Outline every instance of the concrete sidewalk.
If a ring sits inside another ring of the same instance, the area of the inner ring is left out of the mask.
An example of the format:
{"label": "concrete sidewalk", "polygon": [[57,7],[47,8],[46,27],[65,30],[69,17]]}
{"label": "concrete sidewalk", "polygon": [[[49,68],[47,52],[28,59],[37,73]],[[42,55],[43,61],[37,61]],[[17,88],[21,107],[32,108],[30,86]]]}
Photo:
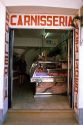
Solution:
{"label": "concrete sidewalk", "polygon": [[78,125],[78,124],[75,118],[75,114],[74,114],[73,110],[10,110],[8,113],[7,119],[6,120],[4,124],[2,125]]}

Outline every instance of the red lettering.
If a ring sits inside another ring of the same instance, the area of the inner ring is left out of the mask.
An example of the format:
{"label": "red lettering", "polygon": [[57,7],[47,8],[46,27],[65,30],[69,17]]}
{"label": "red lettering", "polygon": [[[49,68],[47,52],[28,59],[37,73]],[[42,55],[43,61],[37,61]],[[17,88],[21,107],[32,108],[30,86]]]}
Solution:
{"label": "red lettering", "polygon": [[5,53],[8,52],[8,44],[5,44]]}
{"label": "red lettering", "polygon": [[79,75],[79,71],[77,70],[75,70],[75,77],[78,77]]}
{"label": "red lettering", "polygon": [[68,22],[68,26],[71,26],[72,22],[72,17],[70,15]]}
{"label": "red lettering", "polygon": [[79,42],[79,38],[75,38],[75,44],[78,44]]}
{"label": "red lettering", "polygon": [[47,16],[47,26],[52,26],[52,16]]}
{"label": "red lettering", "polygon": [[60,16],[59,21],[59,26],[64,26],[64,21],[65,23],[64,16]]}
{"label": "red lettering", "polygon": [[22,18],[21,14],[20,16],[19,14],[18,19],[17,25],[23,25]]}
{"label": "red lettering", "polygon": [[79,50],[78,46],[75,46],[75,52],[78,53],[78,48]]}
{"label": "red lettering", "polygon": [[16,25],[15,19],[17,18],[17,15],[12,15],[11,17],[10,24],[14,26]]}
{"label": "red lettering", "polygon": [[27,24],[29,27],[30,23],[30,16],[26,16],[25,14],[24,19],[24,23],[25,27]]}
{"label": "red lettering", "polygon": [[78,63],[79,62],[75,61],[75,68],[78,69]]}
{"label": "red lettering", "polygon": [[78,78],[75,78],[75,83],[74,90],[77,94],[78,92]]}
{"label": "red lettering", "polygon": [[65,26],[67,26],[67,16],[65,16]]}
{"label": "red lettering", "polygon": [[6,23],[6,27],[5,25],[6,32],[9,32],[9,26],[7,22]]}
{"label": "red lettering", "polygon": [[9,66],[5,67],[4,71],[5,75],[8,75],[8,67]]}
{"label": "red lettering", "polygon": [[78,44],[79,42],[79,30],[77,28],[75,31],[75,44]]}
{"label": "red lettering", "polygon": [[60,17],[56,16],[53,16],[53,26],[58,26],[59,24],[58,25],[59,20],[57,19]]}
{"label": "red lettering", "polygon": [[40,22],[41,26],[45,26],[46,24],[46,16],[41,16],[41,24]]}
{"label": "red lettering", "polygon": [[67,26],[71,26],[72,20],[72,16],[58,16],[54,15],[56,16],[50,15],[35,15],[31,14],[33,15],[12,15],[10,20],[10,24],[13,26],[18,25],[24,26],[22,25],[27,26],[57,26],[55,27],[60,26],[64,26],[62,27]]}
{"label": "red lettering", "polygon": [[32,27],[33,25],[37,25],[37,16],[31,16],[31,23]]}
{"label": "red lettering", "polygon": [[5,60],[5,65],[8,65],[8,60]]}
{"label": "red lettering", "polygon": [[79,59],[79,53],[75,53],[75,61]]}
{"label": "red lettering", "polygon": [[39,27],[40,23],[40,16],[38,16],[38,23],[37,21]]}

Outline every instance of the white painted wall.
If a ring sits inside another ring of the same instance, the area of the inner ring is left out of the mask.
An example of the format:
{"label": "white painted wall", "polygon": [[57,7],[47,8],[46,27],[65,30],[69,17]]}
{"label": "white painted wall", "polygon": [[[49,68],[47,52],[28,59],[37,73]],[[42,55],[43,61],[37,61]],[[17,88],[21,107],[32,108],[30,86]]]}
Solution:
{"label": "white painted wall", "polygon": [[[42,38],[27,38],[15,37],[14,42],[14,46],[16,47],[20,47],[18,46],[23,47],[42,47]],[[53,47],[57,45],[59,41],[60,43],[62,41],[61,37],[62,39],[61,35],[57,40],[57,38],[53,39],[52,38],[48,40],[51,40],[51,44],[50,45],[49,41],[45,40],[43,42],[43,46],[46,47]]]}
{"label": "white painted wall", "polygon": [[42,45],[42,40],[39,38],[27,38],[15,37],[14,42],[14,46],[15,46],[19,47],[17,46],[24,47],[33,47],[31,46],[37,47],[41,47]]}
{"label": "white painted wall", "polygon": [[31,0],[2,0],[5,4],[7,6],[27,6],[25,5],[30,6],[43,6],[54,7],[67,8],[78,8],[79,9],[82,4],[83,1],[81,0],[64,0],[64,3],[63,0],[35,0],[37,1]]}
{"label": "white painted wall", "polygon": [[0,2],[0,109],[3,109],[3,91],[4,77],[4,59],[5,45],[5,14],[6,10],[4,5]]}
{"label": "white painted wall", "polygon": [[[52,7],[67,8],[74,8],[79,9],[82,4],[83,6],[83,0],[65,0],[64,2],[61,0],[36,0],[36,2],[33,1],[35,0],[28,0],[30,1],[26,0],[0,0],[1,1],[6,5],[4,6],[0,1],[0,109],[3,109],[4,102],[3,99],[4,101],[3,95],[4,91],[3,93],[4,76],[4,60],[5,44],[5,16],[6,10],[5,6],[27,6],[25,5],[30,6],[41,6]],[[78,101],[79,105],[78,105],[79,107],[77,108],[83,108],[83,43],[82,43],[80,47],[78,48],[80,49],[79,52],[79,99]],[[83,28],[82,26],[81,33],[81,41],[83,42]],[[26,38],[23,44],[25,45]],[[36,43],[35,44],[35,45],[39,43],[38,42]],[[35,38],[34,41],[35,43]],[[21,42],[22,44],[22,39]]]}

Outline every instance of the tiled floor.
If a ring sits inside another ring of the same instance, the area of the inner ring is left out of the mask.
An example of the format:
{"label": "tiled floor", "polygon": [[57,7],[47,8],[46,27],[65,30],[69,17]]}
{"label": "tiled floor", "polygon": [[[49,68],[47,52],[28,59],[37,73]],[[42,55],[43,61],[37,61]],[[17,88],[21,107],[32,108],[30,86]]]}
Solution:
{"label": "tiled floor", "polygon": [[34,98],[34,99],[31,100],[30,97],[22,100],[17,101],[19,100],[15,100],[14,104],[13,102],[13,109],[70,109],[68,100],[66,96],[54,95],[50,96],[49,94],[47,97],[44,95],[46,97],[39,97],[39,96]]}
{"label": "tiled floor", "polygon": [[15,84],[14,89],[13,104],[12,108],[15,109],[70,109],[68,98],[66,95],[35,95],[34,97],[30,88],[27,84],[23,84],[25,85],[18,85],[16,86]]}

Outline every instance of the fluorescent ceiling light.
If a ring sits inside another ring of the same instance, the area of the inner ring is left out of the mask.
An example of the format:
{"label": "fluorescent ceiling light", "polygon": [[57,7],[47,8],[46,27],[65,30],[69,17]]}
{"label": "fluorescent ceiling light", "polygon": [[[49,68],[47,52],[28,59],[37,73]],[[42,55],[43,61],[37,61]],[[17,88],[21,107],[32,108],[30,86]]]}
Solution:
{"label": "fluorescent ceiling light", "polygon": [[46,33],[45,38],[46,39],[49,35],[51,33]]}

